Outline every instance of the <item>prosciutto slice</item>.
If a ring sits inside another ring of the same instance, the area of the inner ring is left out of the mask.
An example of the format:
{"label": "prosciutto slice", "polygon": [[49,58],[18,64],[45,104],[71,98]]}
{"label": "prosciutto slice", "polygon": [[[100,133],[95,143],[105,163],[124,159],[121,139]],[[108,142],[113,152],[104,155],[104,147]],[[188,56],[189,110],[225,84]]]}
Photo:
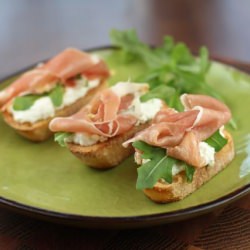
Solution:
{"label": "prosciutto slice", "polygon": [[118,95],[110,88],[102,91],[100,95],[93,99],[91,103],[72,116],[64,118],[56,118],[52,120],[49,126],[50,130],[54,132],[59,132],[61,131],[77,133],[83,133],[94,134],[107,137],[111,137],[122,134],[131,129],[137,122],[137,118],[132,115],[123,113],[121,111],[128,107],[132,103],[133,99],[130,94],[126,95],[122,97]]}
{"label": "prosciutto slice", "polygon": [[73,48],[68,48],[53,58],[45,64],[45,65],[41,67],[55,74],[64,81],[79,74],[101,76],[107,77],[109,75],[109,71],[106,65],[102,60],[95,57],[89,54]]}
{"label": "prosciutto slice", "polygon": [[79,74],[83,75],[91,79],[95,78],[99,78],[106,79],[109,75],[109,71],[107,67],[103,61],[91,55],[76,49],[68,48],[41,66],[27,72],[22,75],[15,81],[9,86],[2,91],[0,91],[0,107],[1,107],[14,97],[19,95],[23,93],[41,93],[49,90],[53,88],[55,84],[60,81],[65,84],[72,82],[70,78],[74,77]]}
{"label": "prosciutto slice", "polygon": [[231,113],[228,107],[219,101],[211,97],[202,95],[193,95],[185,94],[181,96],[181,101],[186,111],[178,113],[170,109],[165,109],[158,112],[153,121],[153,123],[150,127],[139,133],[133,138],[124,143],[125,146],[132,142],[140,140],[145,142],[151,145],[166,148],[168,155],[185,162],[196,167],[203,167],[205,163],[200,154],[199,149],[199,143],[208,138],[222,126],[229,121],[231,117]]}
{"label": "prosciutto slice", "polygon": [[54,86],[58,80],[58,77],[50,72],[45,70],[35,69],[25,73],[10,85],[2,91],[0,91],[0,107],[2,106],[6,103],[11,99],[21,93],[43,93],[45,87],[48,90],[54,87]]}

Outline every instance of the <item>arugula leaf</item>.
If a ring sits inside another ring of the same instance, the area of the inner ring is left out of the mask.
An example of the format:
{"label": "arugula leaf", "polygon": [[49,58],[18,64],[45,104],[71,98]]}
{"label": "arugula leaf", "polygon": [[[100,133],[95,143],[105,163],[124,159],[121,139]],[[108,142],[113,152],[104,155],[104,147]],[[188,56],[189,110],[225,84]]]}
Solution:
{"label": "arugula leaf", "polygon": [[[207,48],[202,47],[197,57],[193,56],[188,47],[183,43],[174,43],[173,38],[168,36],[164,37],[163,44],[156,48],[149,47],[138,38],[135,29],[122,31],[116,30],[112,30],[110,34],[111,39],[114,45],[119,47],[126,56],[126,58],[130,57],[130,60],[139,60],[143,62],[147,65],[149,70],[145,71],[143,75],[139,76],[137,80],[149,83],[151,89],[158,87],[160,85],[165,85],[176,89],[176,92],[171,92],[175,99],[179,98],[182,93],[201,93],[209,95],[221,100],[223,99],[214,89],[207,84],[206,79],[206,74],[208,71],[210,66],[209,55]],[[180,109],[180,106],[178,102],[172,102],[174,108]]]}
{"label": "arugula leaf", "polygon": [[136,188],[139,189],[152,188],[155,184],[160,178],[164,178],[168,183],[172,183],[172,168],[174,164],[175,164],[177,160],[167,156],[166,153],[163,155],[158,152],[154,152],[156,153],[152,159],[148,162],[144,164],[140,167],[137,169],[138,175],[137,183],[136,184]]}
{"label": "arugula leaf", "polygon": [[187,182],[192,182],[194,173],[195,172],[195,168],[194,167],[187,164],[183,162],[185,170],[186,178],[187,178]]}
{"label": "arugula leaf", "polygon": [[230,127],[235,130],[239,129],[238,128],[238,126],[235,119],[233,118],[231,118],[229,122]]}
{"label": "arugula leaf", "polygon": [[57,84],[55,88],[52,89],[49,93],[50,94],[48,94],[52,101],[55,107],[57,107],[61,106],[61,105],[63,101],[64,88],[61,84]]}
{"label": "arugula leaf", "polygon": [[133,143],[133,146],[143,152],[142,157],[143,159],[147,159],[151,160],[141,166],[137,169],[138,175],[137,183],[136,184],[136,188],[139,189],[152,188],[155,184],[160,178],[164,178],[168,183],[172,183],[172,171],[173,165],[178,161],[166,155],[166,150],[162,148],[152,146],[147,144],[147,143],[141,141],[137,141]]}
{"label": "arugula leaf", "polygon": [[208,70],[210,66],[209,55],[208,49],[205,47],[201,47],[199,55],[200,55],[200,72],[201,74],[205,74]]}
{"label": "arugula leaf", "polygon": [[204,141],[207,143],[212,147],[214,148],[217,153],[219,151],[227,144],[228,140],[221,135],[218,129],[213,135],[206,140]]}
{"label": "arugula leaf", "polygon": [[[191,166],[184,162],[178,160],[171,157],[167,156],[166,149],[161,148],[150,145],[142,141],[136,141],[132,145],[143,153],[141,155],[142,159],[148,159],[150,160],[143,164],[137,169],[138,175],[136,186],[137,189],[153,188],[153,187],[158,180],[162,178],[168,182],[168,183],[172,183],[172,170],[173,166],[181,163],[184,167],[187,180],[187,182],[192,182],[194,173],[195,171],[195,167]],[[210,138],[208,138],[205,142],[209,144],[210,146],[214,147],[216,152],[220,151],[226,144],[227,140],[220,134],[218,129]]]}
{"label": "arugula leaf", "polygon": [[153,98],[158,98],[163,100],[167,103],[169,103],[170,100],[174,95],[176,91],[174,88],[163,85],[161,85],[148,92],[139,98],[143,102],[145,102]]}
{"label": "arugula leaf", "polygon": [[147,63],[151,64],[152,59],[154,62],[154,56],[152,57],[149,46],[148,46],[140,41],[137,35],[135,30],[131,29],[124,32],[123,32],[116,30],[111,30],[110,35],[111,40],[114,45],[119,47],[123,49],[123,56],[124,62],[129,62],[137,59],[142,59]]}
{"label": "arugula leaf", "polygon": [[[165,85],[173,88],[177,91],[171,91],[172,97],[170,98],[171,106],[179,111],[184,110],[179,100],[181,94],[186,93],[200,93],[212,96],[219,100],[224,101],[223,97],[206,82],[206,75],[210,67],[211,63],[209,60],[209,53],[206,47],[201,47],[198,56],[193,56],[188,47],[183,43],[175,43],[172,37],[166,36],[164,37],[162,45],[156,48],[150,47],[139,39],[134,29],[122,31],[116,30],[112,30],[110,34],[111,39],[114,45],[120,48],[124,56],[124,61],[127,62],[139,60],[147,65],[148,68],[143,75],[137,77],[136,81],[141,82],[147,82],[150,86],[151,90],[161,85]],[[237,125],[232,118],[229,123],[233,129],[237,129]]]}
{"label": "arugula leaf", "polygon": [[132,143],[133,147],[138,149],[139,150],[143,152],[142,157],[144,159],[152,159],[155,147],[152,146],[142,141],[136,141]]}
{"label": "arugula leaf", "polygon": [[58,143],[61,147],[65,147],[67,146],[66,144],[66,140],[70,135],[71,137],[72,133],[60,132],[56,133],[55,133],[54,137],[54,141],[58,142]]}
{"label": "arugula leaf", "polygon": [[142,141],[135,141],[132,145],[136,148],[142,152],[142,159],[149,159],[149,161],[142,165],[137,169],[138,175],[136,186],[137,189],[153,188],[153,187],[158,180],[162,178],[168,182],[168,183],[172,183],[173,176],[172,175],[172,170],[174,165],[183,164],[188,182],[192,182],[194,173],[195,172],[195,168],[183,162],[173,158],[166,155],[166,150],[158,147],[152,146]]}
{"label": "arugula leaf", "polygon": [[30,109],[33,105],[38,99],[42,97],[49,96],[51,99],[55,107],[57,107],[61,106],[63,100],[64,88],[61,84],[57,84],[55,88],[53,88],[50,92],[41,94],[30,94],[22,96],[19,96],[14,99],[13,105],[13,109],[17,111],[22,111]]}
{"label": "arugula leaf", "polygon": [[168,103],[167,103],[169,107],[174,108],[180,112],[184,111],[184,108],[182,104],[180,99],[180,95],[179,91],[175,91],[177,92],[172,96],[171,97]]}
{"label": "arugula leaf", "polygon": [[174,67],[176,67],[176,65],[185,65],[194,63],[195,60],[190,51],[185,44],[181,43],[177,43],[173,48],[171,52],[170,61],[171,65]]}
{"label": "arugula leaf", "polygon": [[27,95],[23,96],[19,96],[14,99],[13,105],[13,109],[17,111],[23,111],[28,109],[33,105],[35,101],[41,97],[41,95]]}

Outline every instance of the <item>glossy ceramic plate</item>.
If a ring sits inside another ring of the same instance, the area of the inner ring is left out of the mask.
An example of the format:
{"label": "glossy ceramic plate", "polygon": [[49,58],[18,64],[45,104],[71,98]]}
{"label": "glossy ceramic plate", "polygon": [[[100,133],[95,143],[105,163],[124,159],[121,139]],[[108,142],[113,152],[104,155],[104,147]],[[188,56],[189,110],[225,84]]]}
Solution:
{"label": "glossy ceramic plate", "polygon": [[[132,156],[114,169],[105,171],[98,171],[85,166],[66,149],[61,147],[51,139],[43,143],[32,143],[19,136],[0,119],[0,131],[1,135],[0,146],[0,204],[15,211],[45,219],[80,226],[100,228],[124,228],[150,226],[184,219],[201,214],[228,203],[244,195],[250,191],[250,120],[249,112],[250,102],[250,76],[231,67],[214,62],[207,76],[208,82],[216,88],[224,97],[231,109],[238,126],[237,130],[231,130],[235,140],[236,150],[236,157],[228,167],[194,193],[182,201],[162,205],[156,204],[147,199],[142,192],[135,189],[135,185],[137,176],[136,169]],[[110,80],[110,84],[120,81],[132,80],[146,69],[142,64],[134,64],[125,65],[121,63],[119,52],[108,49],[94,51],[102,56],[108,63],[115,74]],[[1,82],[1,88],[13,80],[13,76]]]}

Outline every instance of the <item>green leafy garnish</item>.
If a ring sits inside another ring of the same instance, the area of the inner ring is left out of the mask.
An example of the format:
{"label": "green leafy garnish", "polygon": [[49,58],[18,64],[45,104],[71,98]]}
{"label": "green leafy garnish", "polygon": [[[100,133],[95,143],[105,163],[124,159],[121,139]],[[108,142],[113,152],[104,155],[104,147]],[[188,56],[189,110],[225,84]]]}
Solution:
{"label": "green leafy garnish", "polygon": [[187,178],[187,182],[192,182],[194,173],[195,172],[195,168],[194,167],[187,164],[183,162],[182,162],[184,166],[185,170],[186,178]]}
{"label": "green leafy garnish", "polygon": [[212,147],[214,148],[217,153],[219,151],[227,144],[228,140],[221,135],[218,129],[213,135],[206,140],[204,141],[207,143]]}
{"label": "green leafy garnish", "polygon": [[59,145],[63,147],[66,147],[66,140],[70,135],[71,137],[72,133],[60,132],[56,133],[55,133],[54,137],[54,141],[58,142]]}
{"label": "green leafy garnish", "polygon": [[158,147],[152,146],[142,141],[136,141],[133,143],[133,147],[134,147],[142,152],[141,156],[143,160],[144,159],[150,160],[143,164],[137,169],[138,175],[136,186],[137,189],[153,188],[157,181],[162,178],[167,182],[171,184],[173,179],[172,169],[174,165],[179,165],[183,166],[186,174],[187,182],[192,182],[195,169],[194,167],[187,164],[179,160],[175,159],[171,157],[166,154],[166,149]]}
{"label": "green leafy garnish", "polygon": [[64,88],[61,84],[57,84],[50,92],[48,92],[41,94],[30,94],[22,96],[19,96],[14,99],[13,105],[13,109],[17,111],[22,111],[30,109],[39,98],[49,96],[51,99],[54,106],[57,107],[61,106],[63,100]]}
{"label": "green leafy garnish", "polygon": [[194,57],[187,46],[183,43],[177,43],[175,44],[172,38],[167,36],[165,37],[162,45],[156,48],[152,48],[140,41],[135,31],[135,30],[120,31],[116,30],[112,30],[110,36],[114,45],[120,47],[125,54],[129,54],[128,58],[133,58],[133,60],[141,60],[147,65],[150,70],[138,78],[140,79],[144,79],[153,87],[164,84],[169,85],[181,90],[179,94],[192,90],[197,88],[202,84],[206,84],[205,79],[205,75],[209,69],[210,63],[208,57],[208,50],[204,47],[201,48],[198,57]]}
{"label": "green leafy garnish", "polygon": [[136,184],[136,188],[139,189],[152,188],[159,179],[164,178],[168,183],[172,183],[172,171],[173,165],[178,161],[166,155],[166,150],[162,148],[151,146],[144,142],[140,141],[137,141],[133,143],[134,147],[142,151],[142,158],[144,159],[148,159],[149,161],[144,164],[143,164],[137,169],[138,175],[137,183]]}
{"label": "green leafy garnish", "polygon": [[147,59],[147,55],[151,56],[150,50],[148,46],[140,41],[135,31],[136,30],[128,30],[123,32],[123,31],[112,30],[110,33],[110,37],[114,45],[118,46],[118,47],[122,48],[123,55],[123,59],[125,62],[129,62],[138,59],[142,58],[143,62],[145,60],[150,62],[150,59]]}
{"label": "green leafy garnish", "polygon": [[167,104],[169,101],[175,93],[177,91],[174,88],[162,85],[161,85],[157,87],[148,92],[139,98],[143,102],[145,102],[153,98],[158,98],[164,100]]}
{"label": "green leafy garnish", "polygon": [[[195,167],[191,166],[184,162],[173,158],[167,155],[166,149],[158,147],[152,146],[142,141],[136,141],[131,145],[135,148],[141,151],[141,155],[142,159],[149,160],[144,163],[137,169],[138,175],[136,186],[138,190],[149,188],[153,188],[157,181],[162,178],[169,183],[172,183],[173,176],[172,175],[172,170],[174,165],[178,165],[183,167],[186,175],[187,182],[192,182],[194,173],[195,171]],[[210,146],[214,147],[216,152],[220,151],[227,143],[227,139],[221,136],[219,130],[204,142],[208,143]]]}
{"label": "green leafy garnish", "polygon": [[155,149],[157,149],[157,147],[154,147],[142,141],[136,141],[132,143],[133,147],[138,149],[139,150],[143,152],[144,153],[140,156],[144,159],[152,159],[154,152]]}
{"label": "green leafy garnish", "polygon": [[183,105],[182,105],[179,97],[179,93],[175,88],[166,86],[167,85],[160,85],[150,90],[145,94],[140,97],[140,101],[143,102],[145,102],[153,98],[158,98],[162,100],[167,103],[169,107],[173,107],[177,110],[179,111],[183,111]]}
{"label": "green leafy garnish", "polygon": [[27,95],[23,96],[19,96],[14,99],[13,105],[13,109],[17,111],[23,111],[28,109],[33,105],[35,101],[41,97],[41,95]]}
{"label": "green leafy garnish", "polygon": [[[122,31],[116,30],[112,30],[110,34],[111,40],[113,44],[121,49],[125,63],[133,61],[139,61],[143,63],[147,66],[148,70],[145,70],[145,73],[139,76],[134,80],[138,82],[148,82],[151,90],[160,86],[167,86],[165,94],[168,91],[166,99],[168,99],[168,105],[171,107],[181,111],[183,108],[179,100],[180,96],[184,93],[200,93],[212,96],[223,101],[223,99],[221,95],[206,82],[206,75],[210,67],[209,54],[206,47],[201,47],[198,56],[193,56],[188,47],[183,42],[175,43],[172,37],[166,36],[164,37],[162,46],[154,48],[149,46],[141,41],[138,37],[135,30],[128,30]],[[235,123],[232,119],[230,123],[232,127],[237,128]],[[144,100],[152,96],[157,96],[155,93],[151,95],[149,93]],[[156,90],[161,90],[164,88],[162,87]],[[164,96],[161,93],[159,97]]]}
{"label": "green leafy garnish", "polygon": [[63,101],[64,88],[61,84],[57,84],[55,88],[52,89],[49,93],[50,94],[48,94],[52,101],[55,107],[57,107],[61,106],[61,105]]}

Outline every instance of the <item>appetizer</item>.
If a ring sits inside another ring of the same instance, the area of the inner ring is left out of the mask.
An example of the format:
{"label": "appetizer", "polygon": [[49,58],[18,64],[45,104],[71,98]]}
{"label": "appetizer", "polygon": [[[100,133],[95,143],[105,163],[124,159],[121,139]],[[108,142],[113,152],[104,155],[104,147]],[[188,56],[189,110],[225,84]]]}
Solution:
{"label": "appetizer", "polygon": [[164,102],[158,98],[154,98],[154,95],[148,95],[149,91],[149,84],[138,83],[120,82],[115,85],[98,93],[98,95],[87,105],[75,114],[69,117],[61,118],[55,118],[50,122],[49,127],[53,132],[60,132],[55,135],[55,140],[59,142],[62,146],[66,145],[71,152],[82,160],[86,164],[95,168],[110,168],[116,166],[133,152],[132,146],[125,148],[121,144],[132,137],[138,132],[148,126],[151,120],[160,109],[164,106]]}
{"label": "appetizer", "polygon": [[9,86],[0,92],[0,105],[4,120],[20,134],[25,137],[33,141],[43,141],[52,135],[52,132],[48,129],[48,125],[52,118],[59,116],[67,116],[76,112],[84,105],[101,89],[105,87],[105,80],[109,75],[109,71],[106,65],[98,56],[89,54],[73,48],[68,48],[44,64],[40,64],[35,68],[23,74]]}
{"label": "appetizer", "polygon": [[134,137],[123,144],[125,147],[132,143],[135,150],[135,162],[141,166],[137,169],[138,177],[136,187],[141,190],[152,200],[159,203],[163,203],[180,200],[193,192],[228,165],[234,157],[234,146],[232,138],[229,132],[223,127],[231,119],[231,113],[228,107],[221,102],[209,96],[200,95],[185,94],[181,96],[181,102],[185,108],[184,112],[178,112],[174,109],[168,108],[163,109],[157,113],[149,127],[138,133]]}

